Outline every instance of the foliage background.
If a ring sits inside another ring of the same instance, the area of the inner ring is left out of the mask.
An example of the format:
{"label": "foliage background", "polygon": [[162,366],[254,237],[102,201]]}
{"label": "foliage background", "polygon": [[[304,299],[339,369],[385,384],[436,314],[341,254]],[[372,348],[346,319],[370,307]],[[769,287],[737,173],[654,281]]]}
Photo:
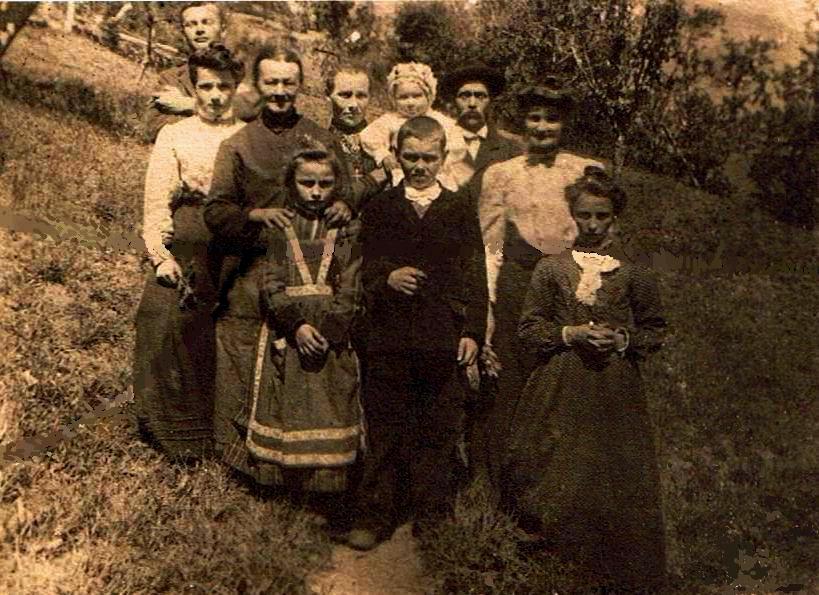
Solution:
{"label": "foliage background", "polygon": [[[814,504],[817,481],[817,297],[815,243],[798,190],[811,195],[815,74],[810,46],[804,62],[787,69],[764,60],[766,44],[720,45],[721,59],[700,54],[692,68],[701,78],[677,99],[688,116],[684,147],[703,164],[703,189],[696,189],[678,158],[652,147],[636,133],[622,175],[631,202],[624,221],[624,236],[655,252],[672,331],[668,347],[644,368],[660,445],[671,570],[676,592],[717,592],[736,585],[755,592],[814,587],[819,557],[819,519]],[[193,592],[299,592],[308,573],[325,563],[329,549],[311,512],[246,488],[216,467],[178,468],[141,445],[127,419],[86,430],[46,458],[0,468],[0,590],[21,593],[179,590],[191,583]],[[62,220],[105,230],[138,230],[147,148],[139,142],[143,102],[156,76],[88,41],[40,30],[21,33],[0,72],[0,206],[48,220]],[[0,344],[10,356],[0,362],[0,442],[46,432],[88,411],[97,399],[117,396],[127,385],[133,316],[144,275],[137,255],[53,242],[37,236],[1,231]],[[442,592],[487,593],[570,591],[577,583],[570,570],[517,549],[514,522],[495,510],[477,485],[463,492],[456,517],[422,544],[425,559]],[[512,55],[521,59],[509,76],[514,86],[542,58],[528,44],[540,3],[521,3],[514,20],[502,19],[486,1],[483,32],[474,33],[472,18],[459,4],[440,4],[459,33],[453,52],[471,52],[466,42],[503,44],[494,63],[507,66]],[[315,40],[383,69],[397,57],[424,50],[435,66],[435,41],[420,49],[400,39],[400,28],[374,24],[375,38],[369,46],[350,50],[325,36]],[[574,147],[612,158],[615,141],[603,120],[585,107],[577,113]],[[730,107],[753,90],[755,77],[764,75],[768,98],[731,116]],[[315,94],[301,97],[301,110],[326,123],[326,103]],[[720,94],[699,84],[719,85],[734,79],[733,92]],[[309,61],[308,80],[319,78],[321,60]],[[337,36],[346,36],[357,22],[343,19]],[[310,29],[310,16],[289,15]],[[704,28],[718,17],[703,13]],[[202,543],[213,556],[201,559]]]}

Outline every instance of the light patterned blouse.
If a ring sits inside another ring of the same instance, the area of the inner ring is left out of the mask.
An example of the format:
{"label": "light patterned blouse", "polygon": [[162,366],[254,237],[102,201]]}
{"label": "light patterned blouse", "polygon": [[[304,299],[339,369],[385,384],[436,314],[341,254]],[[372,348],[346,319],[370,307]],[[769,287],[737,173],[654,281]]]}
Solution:
{"label": "light patterned blouse", "polygon": [[192,190],[207,194],[210,188],[216,154],[221,142],[234,134],[244,126],[244,122],[230,120],[214,124],[195,115],[175,123],[164,126],[160,131],[150,157],[146,176],[144,197],[143,238],[151,261],[156,266],[172,257],[166,246],[173,240],[173,221],[171,209],[171,197],[183,182]]}
{"label": "light patterned blouse", "polygon": [[[514,223],[522,239],[545,255],[560,253],[572,245],[577,233],[576,225],[572,219],[564,193],[566,188],[582,175],[585,167],[593,165],[603,167],[599,162],[560,151],[550,167],[541,163],[530,163],[526,155],[491,165],[485,172],[479,200],[479,211],[482,233],[487,255],[487,275],[490,304],[497,303],[497,280],[503,261],[503,247],[507,222]],[[491,337],[493,324],[490,305],[488,341]]]}

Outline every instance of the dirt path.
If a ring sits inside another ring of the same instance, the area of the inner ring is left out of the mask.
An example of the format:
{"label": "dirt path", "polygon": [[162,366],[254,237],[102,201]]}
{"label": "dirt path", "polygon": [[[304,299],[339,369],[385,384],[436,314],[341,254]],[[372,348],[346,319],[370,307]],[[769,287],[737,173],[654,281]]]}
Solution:
{"label": "dirt path", "polygon": [[332,559],[332,567],[309,580],[308,585],[312,592],[321,595],[420,595],[431,592],[431,585],[428,578],[424,576],[415,541],[411,533],[411,525],[407,524],[398,529],[391,539],[369,552],[359,552],[340,545],[335,548]]}

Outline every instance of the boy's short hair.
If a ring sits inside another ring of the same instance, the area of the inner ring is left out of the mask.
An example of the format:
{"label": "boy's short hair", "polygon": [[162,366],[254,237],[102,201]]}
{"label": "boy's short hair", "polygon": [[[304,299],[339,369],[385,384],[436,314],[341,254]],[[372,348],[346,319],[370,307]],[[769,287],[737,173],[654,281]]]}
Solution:
{"label": "boy's short hair", "polygon": [[342,165],[334,151],[329,150],[325,144],[310,136],[304,135],[297,140],[296,146],[292,152],[285,168],[284,185],[290,192],[294,187],[296,169],[304,162],[321,162],[330,165],[336,180],[336,188],[333,195],[338,195],[343,178]]}
{"label": "boy's short hair", "polygon": [[346,74],[362,74],[366,75],[369,82],[371,83],[371,78],[368,68],[362,65],[352,64],[344,64],[330,70],[324,80],[325,94],[330,97],[334,90],[336,76],[343,73]]}
{"label": "boy's short hair", "polygon": [[422,140],[427,140],[431,138],[440,137],[440,148],[443,153],[446,149],[446,133],[442,125],[436,120],[428,116],[417,116],[406,121],[400,128],[397,134],[396,147],[399,152],[405,140],[410,137]]}
{"label": "boy's short hair", "polygon": [[188,59],[188,69],[190,78],[195,87],[197,83],[198,75],[198,68],[204,68],[220,72],[228,72],[232,74],[237,86],[242,80],[244,76],[244,66],[242,62],[234,58],[230,51],[224,46],[220,44],[213,44],[208,49],[195,51]]}
{"label": "boy's short hair", "polygon": [[265,60],[281,61],[296,64],[299,69],[299,82],[301,85],[304,81],[304,70],[301,57],[297,50],[286,40],[283,39],[263,46],[256,56],[252,67],[253,83],[257,84],[259,79],[260,69],[260,63]]}
{"label": "boy's short hair", "polygon": [[587,166],[581,176],[565,189],[565,197],[572,211],[576,202],[583,193],[598,197],[607,198],[611,201],[614,215],[618,215],[625,209],[627,198],[625,193],[605,170],[598,166]]}

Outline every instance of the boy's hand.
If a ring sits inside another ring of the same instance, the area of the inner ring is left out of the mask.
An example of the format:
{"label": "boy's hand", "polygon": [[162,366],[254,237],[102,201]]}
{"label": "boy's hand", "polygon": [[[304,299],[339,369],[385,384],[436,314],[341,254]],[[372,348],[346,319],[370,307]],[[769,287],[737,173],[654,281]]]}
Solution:
{"label": "boy's hand", "polygon": [[295,336],[298,351],[302,356],[309,357],[318,357],[324,354],[330,346],[327,341],[316,328],[308,324],[302,324],[297,330]]}
{"label": "boy's hand", "polygon": [[393,154],[389,154],[384,158],[382,162],[382,166],[386,171],[390,171],[400,169],[400,164],[397,158]]}
{"label": "boy's hand", "polygon": [[155,96],[154,103],[161,109],[173,114],[183,114],[193,112],[195,108],[195,99],[187,96],[181,93],[176,89],[168,89]]}
{"label": "boy's hand", "polygon": [[498,378],[499,374],[502,370],[500,359],[493,349],[491,345],[485,344],[481,351],[480,357],[484,374],[492,378]]}
{"label": "boy's hand", "polygon": [[461,337],[458,348],[458,362],[460,366],[470,366],[474,364],[477,358],[479,348],[477,342],[473,339],[469,337]]}
{"label": "boy's hand", "polygon": [[155,273],[157,281],[160,285],[167,287],[176,287],[182,276],[182,271],[178,263],[172,258],[165,260],[157,266]]}
{"label": "boy's hand", "polygon": [[427,277],[424,272],[413,267],[402,267],[391,272],[387,281],[388,285],[394,290],[409,296],[415,295]]}
{"label": "boy's hand", "polygon": [[335,202],[325,210],[325,215],[328,227],[341,227],[349,223],[352,218],[352,212],[349,206],[343,201],[340,200]]}
{"label": "boy's hand", "polygon": [[269,228],[275,227],[282,230],[291,225],[291,220],[295,214],[292,210],[285,208],[258,208],[251,210],[248,214],[248,219],[253,222],[262,223]]}

